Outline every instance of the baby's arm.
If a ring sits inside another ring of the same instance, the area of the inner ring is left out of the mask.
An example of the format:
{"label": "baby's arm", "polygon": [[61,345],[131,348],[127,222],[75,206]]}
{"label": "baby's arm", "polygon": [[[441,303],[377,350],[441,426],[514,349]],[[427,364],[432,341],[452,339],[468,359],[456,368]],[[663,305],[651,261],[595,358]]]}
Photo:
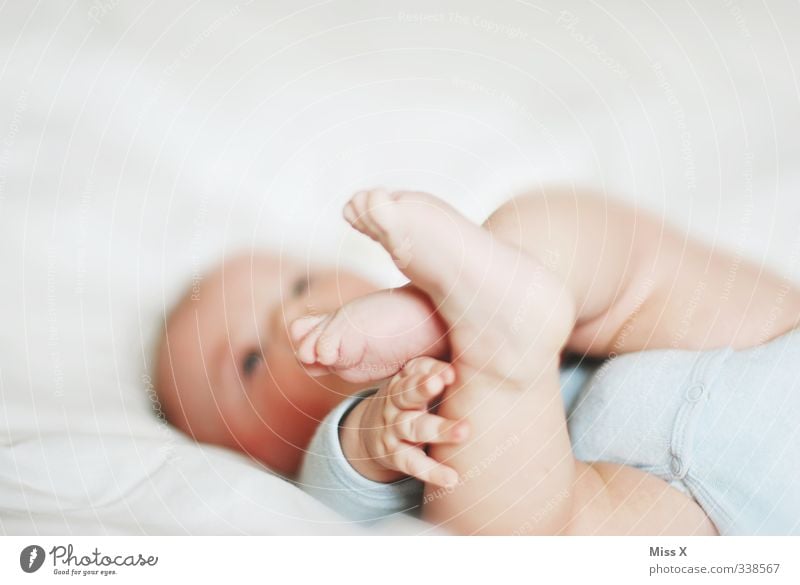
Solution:
{"label": "baby's arm", "polygon": [[376,482],[362,475],[353,468],[342,451],[341,438],[341,425],[353,408],[365,400],[371,391],[365,391],[346,399],[325,417],[319,426],[307,448],[297,479],[299,487],[349,520],[363,522],[372,522],[398,513],[419,512],[422,497],[423,483],[410,478],[390,483]]}
{"label": "baby's arm", "polygon": [[484,224],[495,236],[532,254],[564,280],[576,301],[576,324],[566,346],[569,351],[603,357],[653,348],[704,349],[731,346],[737,349],[761,344],[800,324],[800,292],[783,279],[743,259],[690,238],[647,213],[591,193],[553,189],[545,192],[518,197],[502,205]]}

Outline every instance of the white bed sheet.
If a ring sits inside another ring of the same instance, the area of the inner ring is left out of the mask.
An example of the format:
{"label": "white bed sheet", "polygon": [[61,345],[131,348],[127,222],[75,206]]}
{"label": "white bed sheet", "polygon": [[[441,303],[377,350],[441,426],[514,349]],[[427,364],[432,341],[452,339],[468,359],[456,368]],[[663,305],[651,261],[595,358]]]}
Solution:
{"label": "white bed sheet", "polygon": [[[530,185],[558,181],[593,185],[668,216],[691,232],[798,279],[800,132],[800,41],[791,25],[800,18],[800,6],[788,1],[757,5],[695,3],[652,6],[618,0],[598,6],[568,2],[392,2],[144,3],[109,0],[53,4],[7,3],[0,8],[0,473],[0,531],[7,533],[347,533],[360,531],[295,488],[231,453],[192,444],[150,415],[148,392],[153,341],[165,312],[192,277],[234,249],[256,245],[341,263],[388,285],[400,281],[382,251],[346,230],[338,211],[353,189],[376,183],[433,190],[479,221],[502,200]],[[389,530],[427,532],[425,524],[400,519]]]}

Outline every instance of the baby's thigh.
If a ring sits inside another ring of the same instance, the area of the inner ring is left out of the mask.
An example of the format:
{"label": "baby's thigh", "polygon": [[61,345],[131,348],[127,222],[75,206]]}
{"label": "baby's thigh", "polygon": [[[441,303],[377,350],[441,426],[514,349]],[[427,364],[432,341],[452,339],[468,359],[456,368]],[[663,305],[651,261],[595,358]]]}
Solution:
{"label": "baby's thigh", "polygon": [[635,468],[617,464],[600,462],[588,464],[579,462],[575,488],[575,517],[565,533],[577,535],[681,535],[712,536],[719,535],[716,527],[700,505],[691,495],[675,488],[659,477]]}

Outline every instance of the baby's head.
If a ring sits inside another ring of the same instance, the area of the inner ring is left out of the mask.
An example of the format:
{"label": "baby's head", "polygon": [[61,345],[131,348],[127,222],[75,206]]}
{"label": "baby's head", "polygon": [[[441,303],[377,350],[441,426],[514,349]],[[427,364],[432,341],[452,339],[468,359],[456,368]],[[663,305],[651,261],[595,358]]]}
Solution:
{"label": "baby's head", "polygon": [[333,311],[348,301],[376,289],[357,275],[340,270],[320,269],[295,260],[263,253],[252,253],[231,258],[193,287],[168,316],[156,359],[156,387],[162,409],[168,421],[199,441],[225,446],[245,452],[281,473],[292,474],[297,470],[305,448],[321,419],[346,396],[360,388],[330,376],[312,378],[295,358],[289,332],[290,323],[301,315]]}

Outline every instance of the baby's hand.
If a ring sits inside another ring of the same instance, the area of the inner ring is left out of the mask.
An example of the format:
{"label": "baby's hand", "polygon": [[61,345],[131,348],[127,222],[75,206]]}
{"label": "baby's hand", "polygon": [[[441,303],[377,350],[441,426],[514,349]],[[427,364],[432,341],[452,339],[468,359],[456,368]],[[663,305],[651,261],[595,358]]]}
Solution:
{"label": "baby's hand", "polygon": [[388,483],[409,475],[422,481],[444,487],[454,486],[459,480],[455,470],[430,458],[424,450],[425,444],[440,443],[460,443],[468,437],[468,426],[466,422],[449,420],[428,411],[431,401],[441,394],[455,380],[455,373],[450,364],[427,357],[420,357],[412,360],[374,395],[360,402],[343,422],[341,433],[342,448],[351,465],[361,474],[372,480]]}

